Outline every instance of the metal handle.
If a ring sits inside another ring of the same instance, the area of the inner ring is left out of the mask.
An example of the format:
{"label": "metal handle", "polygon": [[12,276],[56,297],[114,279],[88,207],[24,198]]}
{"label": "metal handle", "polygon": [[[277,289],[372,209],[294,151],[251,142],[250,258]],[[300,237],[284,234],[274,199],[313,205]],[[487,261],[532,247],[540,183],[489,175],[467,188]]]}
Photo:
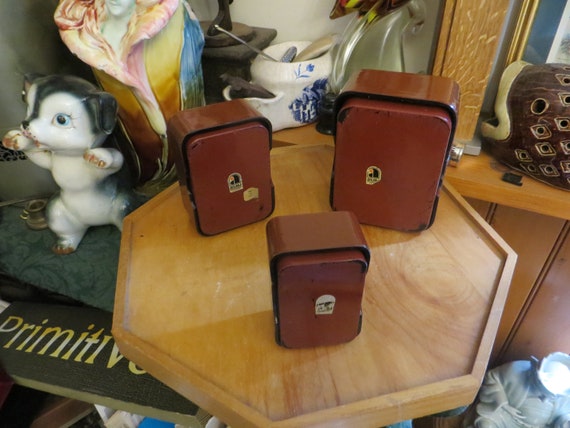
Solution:
{"label": "metal handle", "polygon": [[246,46],[253,51],[272,61],[277,62],[281,62],[253,46],[248,43],[234,34],[228,31],[216,24],[214,27],[217,30],[227,35]]}

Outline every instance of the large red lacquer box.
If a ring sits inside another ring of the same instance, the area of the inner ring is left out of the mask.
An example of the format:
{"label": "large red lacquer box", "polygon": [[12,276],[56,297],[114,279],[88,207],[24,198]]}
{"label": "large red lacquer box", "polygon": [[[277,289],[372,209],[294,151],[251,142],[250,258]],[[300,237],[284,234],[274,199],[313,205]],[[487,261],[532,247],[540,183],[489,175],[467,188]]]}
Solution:
{"label": "large red lacquer box", "polygon": [[262,220],[272,213],[274,206],[274,191],[271,177],[270,160],[271,138],[272,132],[270,122],[242,99],[234,100],[185,110],[176,114],[168,123],[168,136],[176,167],[183,199],[187,209],[194,214],[196,226],[201,234],[212,235]]}
{"label": "large red lacquer box", "polygon": [[357,220],[351,212],[330,212],[281,216],[272,218],[266,226],[271,275],[276,339],[277,343],[289,348],[301,348],[340,344],[354,339],[360,332],[362,315],[361,308],[365,279],[370,259],[370,252]]}
{"label": "large red lacquer box", "polygon": [[457,83],[450,79],[443,77],[375,70],[362,70],[351,77],[335,101],[335,155],[331,186],[331,204],[334,210],[352,210],[361,223],[405,231],[417,231],[427,229],[434,221],[438,199],[438,194],[449,157],[456,124],[456,115],[459,99],[459,89]]}

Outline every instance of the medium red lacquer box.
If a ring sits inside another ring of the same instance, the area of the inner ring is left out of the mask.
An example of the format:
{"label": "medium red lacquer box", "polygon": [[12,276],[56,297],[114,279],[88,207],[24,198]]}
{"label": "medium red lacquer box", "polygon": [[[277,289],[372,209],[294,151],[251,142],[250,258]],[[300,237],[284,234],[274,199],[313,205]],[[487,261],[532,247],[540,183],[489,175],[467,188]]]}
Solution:
{"label": "medium red lacquer box", "polygon": [[205,235],[213,235],[262,220],[270,215],[274,208],[274,190],[271,178],[270,155],[272,130],[270,122],[242,99],[234,100],[181,111],[171,118],[168,124],[168,136],[184,202],[187,209],[193,214],[198,231]]}
{"label": "medium red lacquer box", "polygon": [[331,206],[336,210],[352,210],[361,223],[405,231],[421,231],[431,226],[435,217],[441,184],[449,157],[456,125],[459,99],[459,86],[451,78],[376,70],[362,70],[351,77],[335,100],[335,154],[331,185]]}
{"label": "medium red lacquer box", "polygon": [[286,348],[302,348],[340,344],[351,341],[360,333],[362,320],[362,300],[366,275],[370,261],[370,252],[359,224],[353,213],[342,211],[291,215],[275,217],[269,220],[266,227],[271,276],[276,342]]}

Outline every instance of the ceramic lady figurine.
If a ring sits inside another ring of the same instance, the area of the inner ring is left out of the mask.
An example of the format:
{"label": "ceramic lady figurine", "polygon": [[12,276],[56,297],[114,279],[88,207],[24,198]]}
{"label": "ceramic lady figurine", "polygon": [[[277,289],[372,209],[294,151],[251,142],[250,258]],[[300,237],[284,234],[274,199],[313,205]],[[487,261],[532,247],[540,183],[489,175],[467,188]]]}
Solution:
{"label": "ceramic lady figurine", "polygon": [[466,424],[470,427],[483,428],[522,428],[539,427],[566,428],[570,427],[570,355],[563,353],[557,352],[549,355],[540,362],[534,359],[529,361],[515,361],[490,370],[487,374],[479,393],[474,421]]}
{"label": "ceramic lady figurine", "polygon": [[62,39],[69,49],[83,61],[91,66],[97,79],[105,91],[114,95],[119,103],[119,119],[130,144],[129,150],[123,150],[131,157],[138,174],[138,184],[143,192],[153,194],[172,182],[175,176],[173,162],[169,156],[166,124],[170,117],[180,110],[204,104],[201,59],[204,37],[198,21],[185,0],[61,0],[54,16]]}

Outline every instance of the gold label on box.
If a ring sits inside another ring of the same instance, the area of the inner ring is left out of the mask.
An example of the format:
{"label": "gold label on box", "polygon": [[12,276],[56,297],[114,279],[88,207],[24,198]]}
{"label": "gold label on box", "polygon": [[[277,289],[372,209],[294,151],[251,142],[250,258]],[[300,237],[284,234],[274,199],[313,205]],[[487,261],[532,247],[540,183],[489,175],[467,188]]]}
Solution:
{"label": "gold label on box", "polygon": [[382,172],[381,169],[376,166],[369,166],[366,170],[366,184],[369,185],[373,185],[381,181],[382,176]]}
{"label": "gold label on box", "polygon": [[227,181],[229,192],[232,193],[243,190],[243,182],[241,174],[237,173],[233,173],[228,176]]}

